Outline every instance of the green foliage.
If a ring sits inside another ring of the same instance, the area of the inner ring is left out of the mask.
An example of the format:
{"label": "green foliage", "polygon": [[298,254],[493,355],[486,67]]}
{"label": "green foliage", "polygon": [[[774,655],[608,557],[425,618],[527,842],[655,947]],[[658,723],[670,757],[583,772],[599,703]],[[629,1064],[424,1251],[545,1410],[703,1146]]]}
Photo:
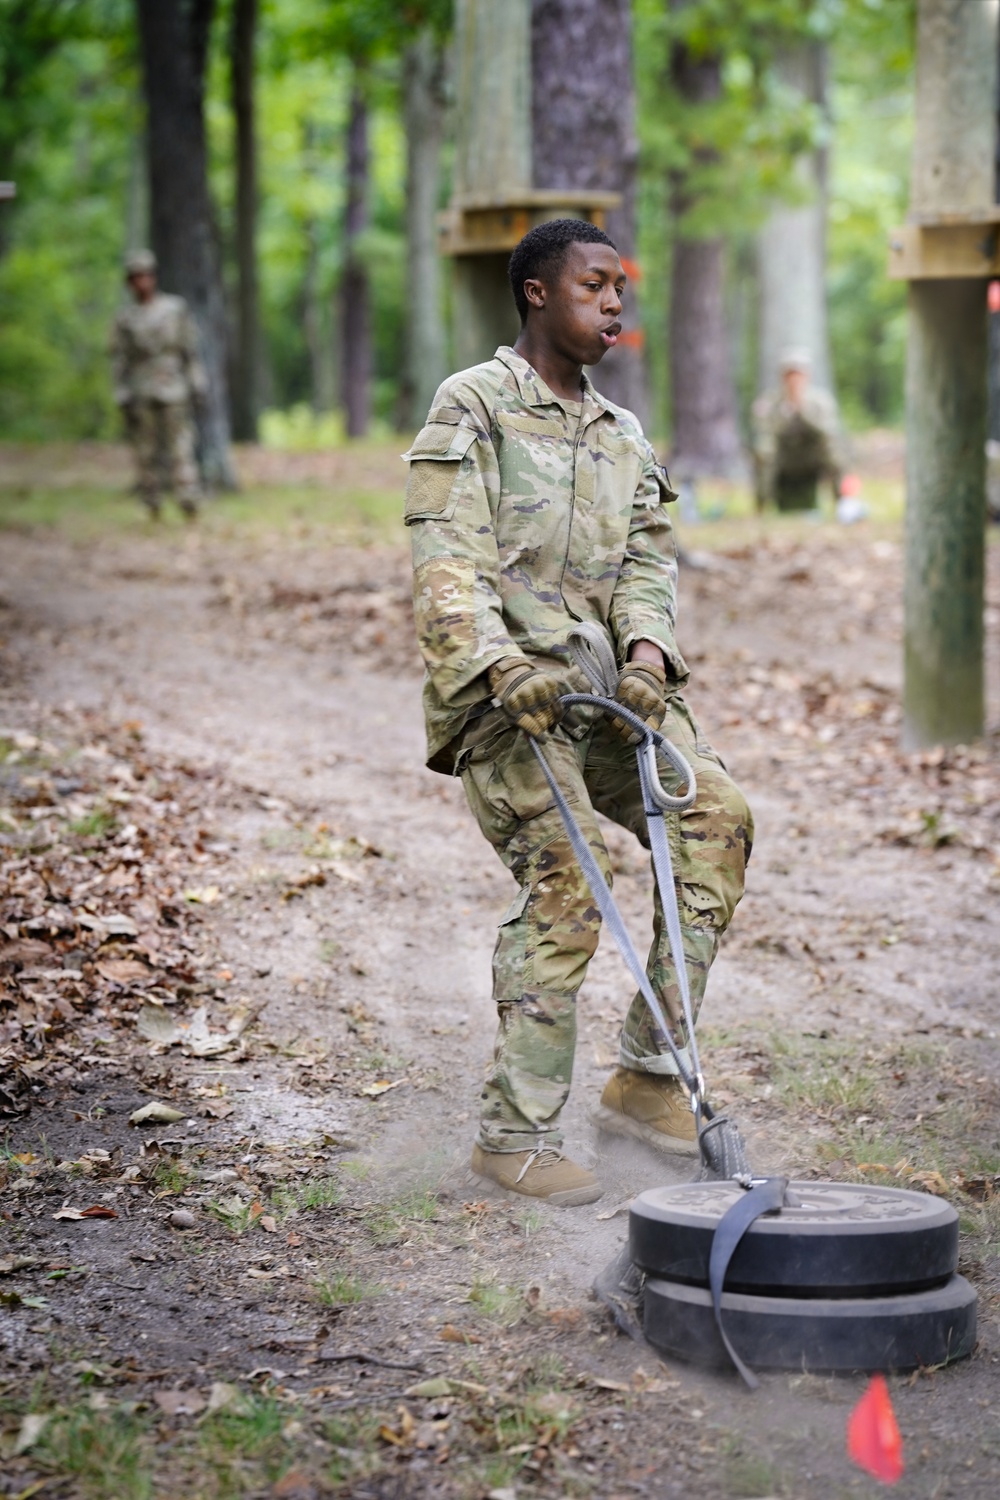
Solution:
{"label": "green foliage", "polygon": [[[668,425],[666,327],[671,248],[674,235],[724,235],[731,246],[732,312],[744,398],[753,390],[753,235],[775,203],[796,198],[796,156],[822,145],[830,149],[829,291],[832,342],[838,392],[850,424],[899,421],[906,289],[885,277],[886,232],[905,215],[909,169],[915,0],[686,0],[633,0],[640,156],[637,190],[641,279],[638,290],[660,431]],[[0,207],[0,431],[13,440],[100,439],[118,434],[106,356],[109,326],[121,295],[121,253],[147,238],[140,87],[132,0],[0,0],[0,171],[18,178],[18,199]],[[339,441],[336,294],[342,267],[345,138],[350,88],[359,81],[369,101],[372,221],[361,246],[372,284],[375,412],[383,428],[396,419],[403,356],[406,259],[404,228],[405,141],[400,117],[405,48],[421,25],[445,34],[452,23],[453,0],[264,0],[261,10],[257,80],[260,192],[259,253],[268,439],[309,444]],[[213,33],[207,100],[212,184],[228,286],[233,287],[234,174],[227,38],[230,0],[221,0]],[[784,54],[812,43],[825,43],[831,60],[829,115],[787,87],[778,64]],[[692,59],[719,59],[719,87],[699,103],[682,98],[675,83],[678,48]]]}
{"label": "green foliage", "polygon": [[151,1500],[153,1489],[148,1433],[149,1421],[137,1415],[125,1405],[99,1409],[81,1404],[51,1417],[34,1452],[45,1466],[62,1475],[72,1476],[81,1500],[104,1500],[112,1494],[120,1500]]}

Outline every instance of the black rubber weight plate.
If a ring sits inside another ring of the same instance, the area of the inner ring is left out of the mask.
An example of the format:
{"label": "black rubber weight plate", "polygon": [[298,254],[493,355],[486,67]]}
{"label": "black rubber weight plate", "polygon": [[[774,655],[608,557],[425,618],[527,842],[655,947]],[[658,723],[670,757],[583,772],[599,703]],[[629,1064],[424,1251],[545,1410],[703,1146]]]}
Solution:
{"label": "black rubber weight plate", "polygon": [[[820,1299],[774,1298],[727,1292],[722,1297],[722,1321],[735,1350],[752,1369],[794,1369],[817,1372],[852,1371],[901,1371],[944,1364],[969,1355],[976,1340],[976,1292],[963,1277],[955,1275],[942,1286],[919,1292],[884,1298]],[[715,1322],[710,1293],[706,1289],[650,1278],[644,1290],[644,1334],[657,1350],[693,1363],[732,1368]]]}
{"label": "black rubber weight plate", "polygon": [[[845,1297],[921,1290],[941,1283],[956,1271],[958,1255],[958,1214],[947,1202],[924,1193],[856,1184],[791,1182],[788,1194],[794,1205],[756,1221],[737,1246],[726,1274],[726,1289],[765,1295]],[[743,1191],[736,1184],[708,1182],[650,1190],[633,1201],[630,1210],[630,1250],[634,1263],[651,1275],[707,1287],[709,1259],[715,1229],[722,1215]]]}

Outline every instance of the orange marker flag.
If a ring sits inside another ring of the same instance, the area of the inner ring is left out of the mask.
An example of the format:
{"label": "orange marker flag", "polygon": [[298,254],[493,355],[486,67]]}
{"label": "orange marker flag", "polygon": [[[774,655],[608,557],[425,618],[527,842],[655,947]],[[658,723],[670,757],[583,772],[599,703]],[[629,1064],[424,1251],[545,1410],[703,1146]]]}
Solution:
{"label": "orange marker flag", "polygon": [[848,1454],[853,1461],[883,1483],[894,1484],[900,1479],[904,1470],[902,1440],[886,1383],[883,1375],[877,1374],[872,1377],[866,1390],[849,1417],[847,1431]]}

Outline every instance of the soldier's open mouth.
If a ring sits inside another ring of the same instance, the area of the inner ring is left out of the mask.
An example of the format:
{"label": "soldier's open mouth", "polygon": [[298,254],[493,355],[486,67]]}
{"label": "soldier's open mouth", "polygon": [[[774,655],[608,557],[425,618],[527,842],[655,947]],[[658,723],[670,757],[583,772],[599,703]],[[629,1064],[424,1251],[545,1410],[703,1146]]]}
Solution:
{"label": "soldier's open mouth", "polygon": [[610,348],[616,345],[621,329],[619,322],[611,325],[608,329],[603,330],[600,335],[605,347]]}

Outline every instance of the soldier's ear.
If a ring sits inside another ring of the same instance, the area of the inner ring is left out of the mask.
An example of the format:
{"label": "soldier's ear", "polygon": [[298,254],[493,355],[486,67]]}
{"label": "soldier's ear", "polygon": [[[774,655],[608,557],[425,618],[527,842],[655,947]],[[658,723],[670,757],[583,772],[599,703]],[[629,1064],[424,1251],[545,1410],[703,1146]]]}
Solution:
{"label": "soldier's ear", "polygon": [[525,296],[530,306],[540,310],[545,304],[545,290],[544,283],[535,278],[525,280],[523,287]]}

